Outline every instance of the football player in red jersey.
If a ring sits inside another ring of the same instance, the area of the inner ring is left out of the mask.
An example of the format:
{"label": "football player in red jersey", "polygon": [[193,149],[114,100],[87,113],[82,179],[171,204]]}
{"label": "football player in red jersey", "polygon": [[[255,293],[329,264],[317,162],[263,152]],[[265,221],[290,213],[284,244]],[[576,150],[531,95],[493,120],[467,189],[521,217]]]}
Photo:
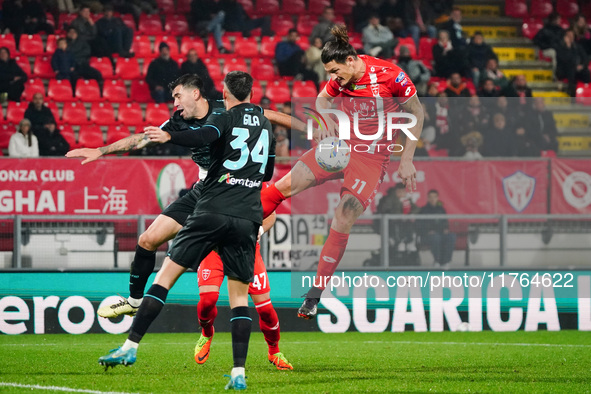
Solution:
{"label": "football player in red jersey", "polygon": [[[265,206],[272,211],[284,200],[312,187],[331,179],[344,178],[340,201],[335,211],[329,234],[321,253],[314,285],[310,290],[298,312],[299,318],[312,319],[317,315],[317,305],[329,279],[334,273],[344,253],[353,224],[369,205],[376,194],[390,160],[391,150],[387,149],[394,142],[387,140],[385,133],[367,148],[367,141],[352,133],[349,143],[351,151],[350,163],[341,172],[331,173],[325,171],[316,163],[314,148],[304,154],[289,173],[276,183],[264,190],[261,196]],[[322,51],[322,62],[331,79],[319,94],[316,103],[317,109],[329,109],[335,97],[342,99],[341,109],[353,114],[355,105],[359,103],[364,106],[372,104],[388,113],[403,111],[416,117],[416,124],[407,130],[418,139],[422,129],[424,114],[413,83],[407,75],[396,64],[365,55],[358,55],[351,45],[344,26],[336,26],[331,30],[335,38],[326,43]],[[412,162],[417,142],[407,137],[397,173],[409,191],[416,190],[416,170]],[[375,135],[377,117],[371,119],[359,119],[359,130],[361,134]],[[325,116],[328,128],[320,131],[319,140],[335,135],[338,128],[333,120]],[[362,144],[364,149],[354,149]]]}

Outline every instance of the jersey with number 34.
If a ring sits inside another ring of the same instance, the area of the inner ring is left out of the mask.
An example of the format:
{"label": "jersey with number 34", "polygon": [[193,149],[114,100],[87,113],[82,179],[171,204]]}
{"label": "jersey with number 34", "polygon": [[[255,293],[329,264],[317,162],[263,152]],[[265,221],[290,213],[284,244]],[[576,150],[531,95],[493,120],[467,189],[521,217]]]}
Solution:
{"label": "jersey with number 34", "polygon": [[[359,121],[359,133],[367,135],[375,135],[378,130],[378,115],[380,111],[384,114],[402,112],[399,104],[403,104],[416,94],[416,88],[406,73],[398,66],[390,62],[365,55],[358,55],[365,64],[365,74],[357,81],[342,88],[335,80],[330,80],[326,86],[326,90],[329,95],[338,99],[342,111],[348,114],[353,128],[353,115],[357,112]],[[372,142],[358,138],[351,129],[351,145],[368,144]],[[385,132],[382,137],[374,142],[382,144],[395,143],[395,134],[390,142]],[[382,154],[389,155],[389,151],[382,149]],[[408,122],[405,118],[402,123]]]}

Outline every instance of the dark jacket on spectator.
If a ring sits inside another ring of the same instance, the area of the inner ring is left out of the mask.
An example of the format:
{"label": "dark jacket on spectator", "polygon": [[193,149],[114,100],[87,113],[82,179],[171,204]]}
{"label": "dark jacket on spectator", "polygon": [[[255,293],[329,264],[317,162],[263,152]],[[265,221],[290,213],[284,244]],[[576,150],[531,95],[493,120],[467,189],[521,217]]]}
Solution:
{"label": "dark jacket on spectator", "polygon": [[483,133],[484,139],[482,150],[483,156],[492,157],[509,157],[515,155],[514,136],[514,132],[510,129],[506,127],[505,129],[501,130],[490,128]]}
{"label": "dark jacket on spectator", "polygon": [[158,85],[167,89],[168,84],[180,76],[180,71],[177,62],[171,58],[167,60],[159,57],[151,62],[148,68],[147,74],[145,79],[152,90]]}
{"label": "dark jacket on spectator", "polygon": [[90,46],[87,41],[79,37],[75,40],[68,39],[68,49],[72,55],[75,61],[76,65],[86,64],[89,63],[90,58],[91,54],[91,50]]}
{"label": "dark jacket on spectator", "polygon": [[76,29],[80,38],[86,41],[92,40],[96,37],[97,33],[97,28],[96,24],[92,25],[86,20],[79,16],[72,21],[70,26]]}
{"label": "dark jacket on spectator", "polygon": [[[43,104],[40,110],[36,109],[32,101],[28,106],[27,110],[25,111],[24,118],[29,119],[31,123],[31,127],[33,132],[43,129],[45,124],[50,123],[48,122],[56,123],[54,116],[50,109]],[[41,142],[41,140],[38,141]]]}
{"label": "dark jacket on spectator", "polygon": [[582,47],[574,41],[570,48],[562,40],[556,48],[557,56],[557,63],[556,74],[557,78],[568,78],[568,75],[579,65],[588,66],[589,62],[586,53]]}
{"label": "dark jacket on spectator", "polygon": [[551,48],[555,48],[559,45],[565,30],[558,26],[550,24],[546,24],[534,37],[533,40],[534,44],[543,50]]}
{"label": "dark jacket on spectator", "polygon": [[[532,110],[527,118],[526,129],[526,134],[529,135],[532,140],[536,141],[541,150],[550,150],[557,151],[558,146],[557,137],[558,132],[553,114],[549,110],[539,111]],[[549,139],[547,142],[545,138]]]}
{"label": "dark jacket on spectator", "polygon": [[466,46],[466,40],[463,34],[463,30],[461,29],[461,25],[457,24],[450,18],[449,20],[441,25],[440,30],[448,30],[450,39],[454,48],[460,48]]}
{"label": "dark jacket on spectator", "polygon": [[180,71],[180,75],[189,74],[196,74],[200,76],[202,80],[204,85],[203,87],[204,93],[207,98],[215,99],[220,98],[220,93],[215,87],[212,79],[205,65],[200,58],[194,63],[188,61],[184,61],[181,66]]}
{"label": "dark jacket on spectator", "polygon": [[57,79],[65,79],[69,78],[72,72],[71,68],[75,67],[76,63],[73,55],[69,49],[65,50],[57,49],[52,56],[51,62],[53,70],[57,73],[56,76]]}
{"label": "dark jacket on spectator", "polygon": [[59,128],[58,130],[57,126],[52,134],[48,129],[44,128],[34,133],[37,137],[39,146],[39,152],[40,156],[63,156],[69,151],[70,147],[68,143],[65,139],[60,133]]}
{"label": "dark jacket on spectator", "polygon": [[[430,231],[434,231],[437,233],[443,233],[444,230],[448,230],[449,228],[448,219],[437,219],[435,220],[424,220],[418,221],[425,230],[425,234]],[[447,214],[446,210],[444,209],[443,205],[440,201],[436,206],[432,206],[432,205],[428,203],[424,206],[420,208],[419,214],[430,214],[428,215],[436,214]]]}
{"label": "dark jacket on spectator", "polygon": [[23,83],[27,81],[28,78],[26,73],[22,69],[16,62],[15,60],[11,58],[6,62],[0,61],[0,84],[8,84],[17,76],[21,77],[21,80]]}
{"label": "dark jacket on spectator", "polygon": [[468,55],[471,68],[477,68],[480,70],[484,69],[489,59],[493,58],[498,60],[498,59],[491,46],[485,43],[478,45],[472,42],[468,46]]}

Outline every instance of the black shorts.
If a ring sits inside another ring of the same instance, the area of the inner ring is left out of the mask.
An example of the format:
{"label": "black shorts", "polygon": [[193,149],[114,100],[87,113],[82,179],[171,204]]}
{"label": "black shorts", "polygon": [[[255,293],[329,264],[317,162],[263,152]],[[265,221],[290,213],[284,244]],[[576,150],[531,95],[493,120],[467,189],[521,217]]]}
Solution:
{"label": "black shorts", "polygon": [[184,225],[187,219],[193,212],[197,202],[201,194],[202,182],[198,182],[195,186],[184,195],[172,203],[163,210],[161,214],[170,217],[178,223]]}
{"label": "black shorts", "polygon": [[224,273],[227,277],[239,280],[245,283],[253,281],[255,259],[256,241],[259,229],[259,224],[249,220],[217,213],[203,212],[196,212],[189,217],[181,230],[175,238],[168,254],[172,261],[184,267],[197,270],[201,261],[214,249],[219,253],[224,266]]}

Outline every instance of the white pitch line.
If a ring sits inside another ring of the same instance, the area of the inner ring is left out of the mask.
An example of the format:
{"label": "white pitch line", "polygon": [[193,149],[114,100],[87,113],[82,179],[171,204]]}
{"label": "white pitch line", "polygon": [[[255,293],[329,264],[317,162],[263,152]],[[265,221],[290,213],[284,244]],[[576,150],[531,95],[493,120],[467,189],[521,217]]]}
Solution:
{"label": "white pitch line", "polygon": [[55,386],[51,386],[31,385],[15,383],[7,382],[0,382],[0,386],[6,387],[23,388],[34,390],[50,390],[55,391],[74,392],[78,393],[101,394],[130,394],[132,393],[119,392],[115,392],[109,391],[109,392],[93,390],[79,389],[72,388],[66,387]]}

